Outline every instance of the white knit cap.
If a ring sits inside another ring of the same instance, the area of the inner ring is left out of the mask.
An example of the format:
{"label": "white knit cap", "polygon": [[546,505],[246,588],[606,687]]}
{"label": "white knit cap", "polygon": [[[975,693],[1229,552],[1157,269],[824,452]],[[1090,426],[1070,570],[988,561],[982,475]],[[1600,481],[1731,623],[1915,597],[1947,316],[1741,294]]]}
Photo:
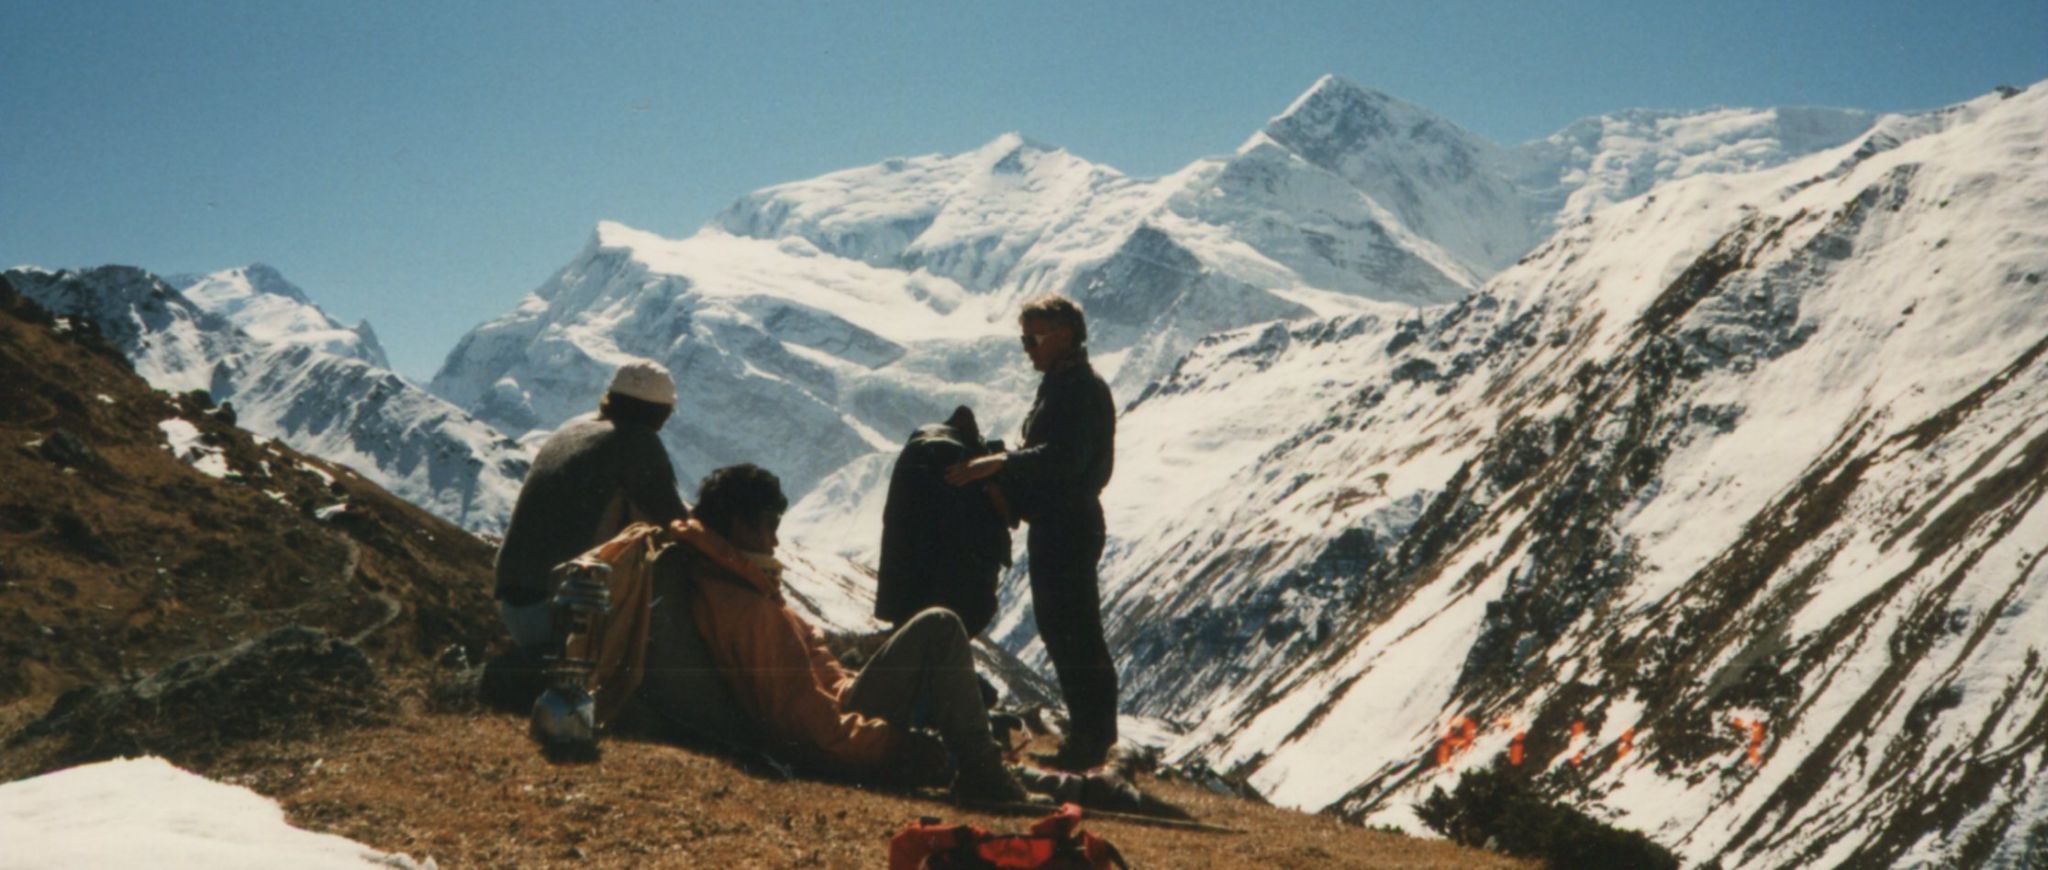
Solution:
{"label": "white knit cap", "polygon": [[610,383],[609,392],[652,403],[673,406],[677,400],[675,385],[668,370],[660,364],[651,361],[639,360],[622,365],[617,370]]}

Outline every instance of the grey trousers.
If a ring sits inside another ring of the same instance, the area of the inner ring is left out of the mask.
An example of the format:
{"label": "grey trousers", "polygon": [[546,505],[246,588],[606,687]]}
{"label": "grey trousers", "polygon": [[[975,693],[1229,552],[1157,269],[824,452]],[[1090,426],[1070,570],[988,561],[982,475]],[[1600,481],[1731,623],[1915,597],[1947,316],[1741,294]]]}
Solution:
{"label": "grey trousers", "polygon": [[970,654],[970,640],[959,617],[949,610],[929,607],[902,625],[858,674],[842,699],[848,709],[903,725],[932,728],[955,757],[997,751]]}

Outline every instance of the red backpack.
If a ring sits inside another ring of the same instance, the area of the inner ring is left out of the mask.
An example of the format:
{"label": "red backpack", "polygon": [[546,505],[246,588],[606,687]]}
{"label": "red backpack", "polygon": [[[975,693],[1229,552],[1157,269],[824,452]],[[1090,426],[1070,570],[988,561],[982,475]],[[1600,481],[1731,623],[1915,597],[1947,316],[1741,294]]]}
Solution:
{"label": "red backpack", "polygon": [[1069,802],[1053,814],[1033,824],[1029,834],[994,834],[972,825],[945,825],[930,816],[910,825],[893,838],[890,849],[890,870],[987,870],[1017,868],[1046,868],[1050,870],[1128,870],[1128,865],[1113,844],[1079,829],[1081,807]]}

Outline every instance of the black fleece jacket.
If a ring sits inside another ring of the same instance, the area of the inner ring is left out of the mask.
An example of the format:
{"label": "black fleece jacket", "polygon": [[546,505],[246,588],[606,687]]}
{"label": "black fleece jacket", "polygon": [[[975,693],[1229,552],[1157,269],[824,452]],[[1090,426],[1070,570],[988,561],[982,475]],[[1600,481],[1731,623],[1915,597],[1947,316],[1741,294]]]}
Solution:
{"label": "black fleece jacket", "polygon": [[1115,407],[1109,388],[1084,357],[1045,375],[1039,386],[1034,404],[1025,421],[1021,447],[1009,453],[1001,479],[1019,514],[1036,524],[1100,515],[1099,495],[1112,476],[1114,461]]}

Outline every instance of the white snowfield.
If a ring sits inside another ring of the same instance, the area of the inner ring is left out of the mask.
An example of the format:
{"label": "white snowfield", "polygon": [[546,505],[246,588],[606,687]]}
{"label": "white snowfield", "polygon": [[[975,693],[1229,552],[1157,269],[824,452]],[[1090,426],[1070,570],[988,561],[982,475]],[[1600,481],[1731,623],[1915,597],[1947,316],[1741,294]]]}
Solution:
{"label": "white snowfield", "polygon": [[378,867],[420,870],[438,866],[431,858],[419,863],[403,853],[387,853],[336,835],[314,833],[290,826],[278,804],[245,788],[213,781],[180,769],[157,757],[104,761],[0,785],[0,868],[107,867],[197,868],[295,868],[349,870]]}
{"label": "white snowfield", "polygon": [[[1193,725],[1174,752],[1242,771],[1276,802],[1419,829],[1414,802],[1504,758],[1515,733],[1526,733],[1535,763],[1584,783],[1561,796],[1674,847],[1687,861],[1765,867],[2048,861],[2048,669],[2048,568],[2048,84],[1923,115],[1885,118],[1861,138],[1778,168],[1669,181],[1564,229],[1465,303],[1404,319],[1359,317],[1213,336],[1121,419],[1104,593],[1131,709]],[[1434,751],[1465,715],[1478,722],[1476,741],[1438,768]],[[997,630],[1028,637],[1014,609]]]}
{"label": "white snowfield", "polygon": [[529,452],[474,418],[384,367],[384,354],[366,323],[350,329],[336,323],[272,268],[260,265],[175,279],[187,287],[182,293],[160,278],[133,267],[107,266],[78,272],[19,268],[6,272],[9,283],[57,315],[91,317],[153,387],[168,391],[208,390],[217,402],[233,402],[241,427],[360,471],[366,478],[444,518],[475,531],[502,531],[531,457]]}

